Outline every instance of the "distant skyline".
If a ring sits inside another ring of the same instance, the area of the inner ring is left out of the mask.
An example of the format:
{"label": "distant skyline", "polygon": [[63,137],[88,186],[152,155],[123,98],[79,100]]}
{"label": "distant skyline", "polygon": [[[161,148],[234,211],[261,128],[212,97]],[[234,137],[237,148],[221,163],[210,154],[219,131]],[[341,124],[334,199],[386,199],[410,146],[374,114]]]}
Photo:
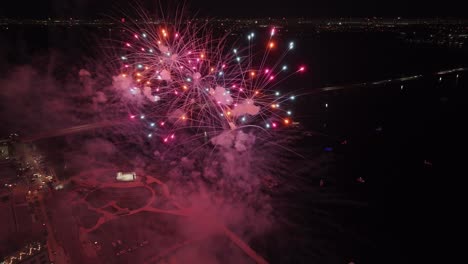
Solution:
{"label": "distant skyline", "polygon": [[[286,23],[322,23],[329,22],[334,23],[353,24],[359,22],[366,24],[370,22],[375,24],[384,23],[443,23],[464,24],[468,24],[468,18],[446,17],[417,17],[413,18],[401,17],[322,17],[318,18],[296,17],[248,17],[244,18],[228,17],[211,17],[195,16],[193,20],[207,20],[211,22],[225,22],[236,23],[234,22],[257,24],[261,25],[270,21],[273,23],[282,23],[283,21]],[[64,18],[56,18],[52,17],[44,18],[16,18],[0,17],[0,23],[18,23],[22,24],[26,23],[61,23],[72,24],[81,22],[86,23],[92,23],[96,22],[107,23],[121,23],[121,18],[104,17],[98,18],[82,18],[78,17]],[[153,17],[146,21],[151,22],[155,22],[162,21],[162,19],[157,17]],[[145,21],[136,19],[140,22],[144,22]]]}
{"label": "distant skyline", "polygon": [[[244,18],[253,17],[304,17],[313,18],[336,17],[370,17],[374,16],[385,17],[445,17],[468,18],[468,14],[462,5],[462,1],[449,0],[436,2],[417,0],[370,1],[366,0],[345,1],[341,0],[314,1],[300,0],[275,1],[257,0],[218,1],[213,0],[197,1],[186,1],[191,16]],[[135,13],[132,7],[141,6],[146,10],[150,12],[158,10],[158,1],[154,0],[52,0],[33,1],[19,0],[17,1],[6,1],[0,10],[0,17],[21,19],[22,18],[65,18],[69,17],[80,18],[102,18],[108,16],[117,17],[123,13],[133,17]],[[165,6],[171,6],[170,10],[174,10],[179,1],[160,1]]]}

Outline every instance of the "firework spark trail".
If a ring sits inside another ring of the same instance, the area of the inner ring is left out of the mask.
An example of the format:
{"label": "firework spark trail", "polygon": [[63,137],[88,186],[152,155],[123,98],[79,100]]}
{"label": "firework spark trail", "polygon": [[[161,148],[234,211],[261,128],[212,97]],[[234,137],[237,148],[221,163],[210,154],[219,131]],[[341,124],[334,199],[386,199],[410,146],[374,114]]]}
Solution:
{"label": "firework spark trail", "polygon": [[[292,75],[305,71],[305,66],[300,66],[294,72],[285,65],[280,66],[282,61],[294,47],[294,42],[288,42],[286,50],[277,57],[279,46],[275,39],[277,28],[272,28],[266,45],[260,45],[265,47],[259,66],[255,66],[256,62],[256,53],[252,52],[254,48],[254,32],[247,35],[248,48],[226,48],[228,34],[216,39],[207,22],[200,23],[191,20],[185,23],[175,18],[175,23],[165,22],[155,27],[135,23],[126,25],[122,44],[123,48],[120,52],[121,67],[120,74],[114,79],[121,84],[124,97],[129,98],[128,103],[133,103],[133,99],[151,101],[151,107],[139,110],[149,116],[152,113],[167,113],[167,120],[159,120],[159,124],[170,123],[174,131],[180,128],[195,128],[200,133],[218,135],[224,131],[241,128],[247,125],[263,126],[268,129],[283,126],[288,126],[292,123],[290,110],[283,110],[283,104],[294,100],[295,96],[283,95],[278,91],[271,90]],[[273,57],[280,58],[269,66]],[[163,137],[163,141],[167,143],[167,136]]]}

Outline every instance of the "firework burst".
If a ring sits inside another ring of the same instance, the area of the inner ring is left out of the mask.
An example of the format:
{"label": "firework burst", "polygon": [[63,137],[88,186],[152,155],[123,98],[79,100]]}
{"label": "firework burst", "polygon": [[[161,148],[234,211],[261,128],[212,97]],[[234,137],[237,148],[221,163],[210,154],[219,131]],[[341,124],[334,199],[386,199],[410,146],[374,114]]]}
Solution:
{"label": "firework burst", "polygon": [[[213,213],[218,216],[239,206],[245,209],[234,222],[229,216],[222,217],[227,225],[238,227],[237,233],[247,240],[260,235],[275,221],[270,196],[283,181],[282,176],[291,174],[288,162],[293,151],[288,146],[298,137],[290,127],[295,127],[292,106],[297,96],[288,89],[282,89],[289,78],[305,71],[306,67],[301,64],[288,64],[287,59],[296,47],[296,42],[280,40],[281,29],[272,26],[264,32],[248,31],[241,35],[219,32],[207,20],[187,19],[176,19],[156,23],[144,16],[143,22],[124,22],[113,60],[118,62],[118,73],[113,79],[113,89],[120,98],[118,106],[129,111],[124,137],[141,146],[148,143],[151,148],[142,148],[142,152],[150,149],[151,163],[159,163],[158,172],[174,192],[174,200],[189,207],[197,207],[196,198],[199,193],[208,193]],[[244,219],[250,219],[254,226],[246,226]]]}
{"label": "firework burst", "polygon": [[[217,39],[208,23],[190,20],[176,23],[132,23],[126,25],[119,55],[120,73],[114,79],[114,86],[121,88],[128,103],[145,101],[145,108],[134,108],[136,113],[128,113],[131,119],[138,117],[148,120],[150,126],[166,126],[165,133],[161,135],[163,141],[167,142],[175,137],[175,132],[185,128],[190,128],[196,131],[196,135],[212,138],[223,132],[251,126],[267,129],[273,129],[292,125],[292,111],[285,107],[295,100],[294,95],[275,90],[278,85],[293,75],[305,71],[304,65],[290,66],[283,63],[284,59],[295,47],[295,42],[280,43],[277,37],[277,29],[271,26],[266,43],[257,43],[257,36],[252,31],[243,38],[228,48],[227,42],[231,40],[228,33]],[[148,133],[148,137],[153,137],[153,133]]]}

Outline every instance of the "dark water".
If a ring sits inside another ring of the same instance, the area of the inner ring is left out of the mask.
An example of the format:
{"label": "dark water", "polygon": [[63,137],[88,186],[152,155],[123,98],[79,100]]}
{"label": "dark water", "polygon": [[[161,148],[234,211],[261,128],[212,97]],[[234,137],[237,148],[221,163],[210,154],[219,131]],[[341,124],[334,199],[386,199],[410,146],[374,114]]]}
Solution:
{"label": "dark water", "polygon": [[[468,84],[468,76],[465,72],[457,78],[455,74],[444,76],[442,82],[437,81],[439,77],[430,75],[417,81],[405,82],[401,91],[401,83],[381,86],[371,86],[337,92],[325,93],[300,101],[303,107],[309,106],[308,116],[303,119],[317,131],[327,134],[330,141],[321,145],[324,150],[328,147],[333,148],[335,160],[329,173],[339,180],[338,184],[349,197],[366,203],[365,211],[355,208],[342,220],[354,230],[359,230],[373,241],[370,246],[361,246],[361,259],[365,263],[410,263],[442,257],[443,241],[447,233],[443,229],[450,225],[452,214],[447,204],[452,204],[456,196],[457,169],[461,157],[456,154],[463,139],[462,129],[463,111],[467,110],[461,95]],[[366,181],[363,185],[356,182],[357,177],[363,177]],[[428,249],[434,250],[431,254],[426,253]],[[354,252],[359,252],[359,245]],[[329,108],[323,107],[326,102]]]}
{"label": "dark water", "polygon": [[[433,260],[445,238],[442,226],[450,225],[446,218],[451,215],[444,203],[449,203],[452,196],[443,193],[444,187],[456,177],[453,169],[454,157],[463,138],[460,132],[463,125],[463,118],[461,114],[466,107],[461,96],[462,92],[468,85],[468,73],[444,75],[441,82],[434,73],[440,70],[468,66],[468,50],[422,45],[415,45],[404,42],[391,33],[322,33],[297,36],[293,34],[283,37],[297,40],[297,55],[292,55],[292,61],[306,63],[308,74],[302,77],[296,78],[281,88],[286,91],[297,90],[314,93],[308,96],[298,97],[295,118],[309,131],[321,133],[321,136],[306,136],[301,145],[331,155],[324,167],[323,178],[343,194],[340,199],[360,205],[340,205],[332,221],[343,228],[343,236],[329,237],[327,252],[317,258],[320,263],[411,263]],[[64,64],[78,67],[88,57],[96,56],[101,39],[119,34],[114,30],[90,28],[11,27],[0,30],[0,69],[4,75],[13,64],[34,64],[37,58],[56,54]],[[373,81],[410,75],[423,74],[422,78],[414,81],[398,82],[381,85],[371,85],[328,92],[314,92],[320,87]],[[305,222],[304,226],[316,224],[308,218],[306,209],[295,213]],[[307,193],[297,194],[298,205],[310,198]],[[305,248],[314,246],[314,238],[311,233],[310,242],[305,242]],[[318,179],[314,179],[309,183],[318,185]],[[365,183],[356,182],[359,177],[364,179]],[[295,254],[293,248],[284,254]],[[336,252],[333,259],[330,252]]]}

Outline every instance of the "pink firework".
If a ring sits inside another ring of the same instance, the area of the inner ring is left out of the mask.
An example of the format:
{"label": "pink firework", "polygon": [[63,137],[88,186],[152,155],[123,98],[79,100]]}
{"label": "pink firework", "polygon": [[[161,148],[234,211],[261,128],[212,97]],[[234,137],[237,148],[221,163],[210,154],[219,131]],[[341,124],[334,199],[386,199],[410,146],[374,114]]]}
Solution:
{"label": "pink firework", "polygon": [[[170,123],[173,131],[183,128],[195,128],[199,131],[209,131],[209,135],[216,135],[224,131],[250,126],[262,127],[266,129],[290,126],[292,122],[291,110],[287,107],[294,101],[295,95],[281,92],[278,86],[291,76],[305,71],[305,66],[290,67],[282,62],[293,49],[295,45],[293,41],[284,43],[278,38],[278,30],[272,26],[269,32],[266,44],[258,43],[254,32],[239,40],[233,42],[228,34],[216,38],[207,22],[200,23],[193,21],[175,23],[166,22],[155,26],[149,23],[126,24],[120,57],[121,71],[117,79],[126,85],[128,95],[149,102],[149,106],[141,109],[150,119],[154,116],[165,116],[164,121]],[[228,47],[227,42],[236,44]]]}

